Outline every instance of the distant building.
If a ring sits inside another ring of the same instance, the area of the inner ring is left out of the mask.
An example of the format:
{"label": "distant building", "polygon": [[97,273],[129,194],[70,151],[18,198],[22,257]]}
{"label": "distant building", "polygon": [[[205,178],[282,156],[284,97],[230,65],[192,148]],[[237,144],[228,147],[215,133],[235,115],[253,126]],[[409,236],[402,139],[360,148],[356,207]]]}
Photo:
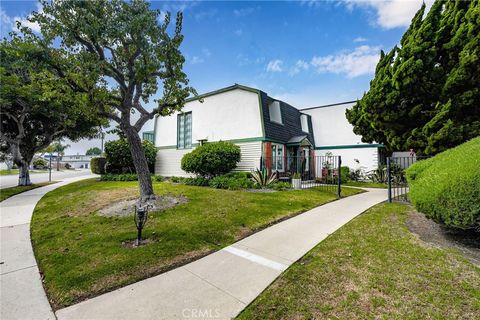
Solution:
{"label": "distant building", "polygon": [[[61,157],[60,162],[62,165],[69,164],[72,168],[79,169],[86,169],[90,168],[90,160],[95,157],[99,157],[98,156],[92,155],[82,155],[76,154],[78,155],[65,155]],[[55,161],[53,157],[52,158],[52,162]]]}

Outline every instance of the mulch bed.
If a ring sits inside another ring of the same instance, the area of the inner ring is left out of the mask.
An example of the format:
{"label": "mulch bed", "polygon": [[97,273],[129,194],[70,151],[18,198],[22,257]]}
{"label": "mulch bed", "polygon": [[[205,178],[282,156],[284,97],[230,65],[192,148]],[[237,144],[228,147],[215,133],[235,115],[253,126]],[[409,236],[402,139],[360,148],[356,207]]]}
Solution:
{"label": "mulch bed", "polygon": [[431,245],[443,248],[455,248],[466,258],[476,265],[480,267],[480,232],[476,232],[472,230],[466,231],[449,229],[432,221],[419,212],[413,211],[409,216],[406,223],[407,226],[410,231],[415,234],[423,241]]}

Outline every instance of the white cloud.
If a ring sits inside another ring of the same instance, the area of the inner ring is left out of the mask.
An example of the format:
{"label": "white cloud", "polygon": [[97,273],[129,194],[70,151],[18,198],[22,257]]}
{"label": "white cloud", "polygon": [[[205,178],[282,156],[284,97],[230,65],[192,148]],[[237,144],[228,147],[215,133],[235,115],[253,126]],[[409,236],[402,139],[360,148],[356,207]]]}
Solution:
{"label": "white cloud", "polygon": [[253,13],[253,12],[257,9],[253,7],[249,7],[247,8],[237,9],[233,10],[234,15],[238,17],[244,17],[249,15]]}
{"label": "white cloud", "polygon": [[[0,9],[0,20],[1,24],[0,26],[3,35],[3,31],[11,30],[12,31],[20,31],[17,27],[17,21],[21,23],[22,26],[29,27],[34,32],[38,33],[41,31],[40,27],[37,23],[33,23],[27,20],[31,16],[20,17],[22,16],[16,16],[12,17],[8,16],[6,12],[2,9]],[[43,13],[43,8],[41,4],[37,3],[36,12]]]}
{"label": "white cloud", "polygon": [[283,61],[278,59],[274,60],[270,60],[266,68],[267,72],[282,72],[282,67]]}
{"label": "white cloud", "polygon": [[[376,13],[375,24],[376,24],[386,29],[409,26],[411,21],[415,14],[421,7],[423,0],[389,0],[385,1],[373,0],[345,0],[345,4],[350,10],[357,6],[360,7],[373,9]],[[425,0],[428,10],[433,3],[433,0]]]}
{"label": "white cloud", "polygon": [[310,66],[309,63],[303,60],[298,60],[293,68],[292,67],[289,73],[291,76],[298,74],[299,72],[304,70],[308,70]]}
{"label": "white cloud", "polygon": [[207,57],[211,56],[211,53],[209,49],[208,48],[204,48],[203,47],[202,52],[205,57]]}
{"label": "white cloud", "polygon": [[341,52],[335,55],[321,56],[314,56],[311,61],[311,65],[318,73],[326,73],[324,72],[339,74],[344,74],[349,78],[353,78],[359,76],[373,73],[379,59],[379,53],[380,47],[373,47],[366,45],[357,47],[355,50],[349,52],[347,51]]}
{"label": "white cloud", "polygon": [[201,21],[215,17],[217,13],[217,10],[215,9],[211,9],[213,10],[198,12],[194,14],[194,17],[196,21]]}
{"label": "white cloud", "polygon": [[196,56],[193,56],[191,60],[191,64],[199,64],[204,62],[204,59],[200,57]]}
{"label": "white cloud", "polygon": [[238,29],[233,33],[237,36],[242,36],[243,32],[243,30],[242,29]]}
{"label": "white cloud", "polygon": [[361,42],[366,42],[367,40],[366,38],[362,37],[358,37],[356,38],[352,41],[357,43]]}

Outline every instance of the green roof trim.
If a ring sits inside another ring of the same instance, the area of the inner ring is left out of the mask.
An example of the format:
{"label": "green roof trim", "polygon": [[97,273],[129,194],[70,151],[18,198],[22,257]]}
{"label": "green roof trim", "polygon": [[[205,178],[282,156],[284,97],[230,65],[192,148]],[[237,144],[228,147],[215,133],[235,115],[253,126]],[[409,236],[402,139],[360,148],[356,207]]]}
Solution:
{"label": "green roof trim", "polygon": [[341,149],[345,149],[364,148],[382,148],[386,147],[382,144],[359,144],[355,145],[340,145],[326,146],[316,147],[315,150],[322,150]]}

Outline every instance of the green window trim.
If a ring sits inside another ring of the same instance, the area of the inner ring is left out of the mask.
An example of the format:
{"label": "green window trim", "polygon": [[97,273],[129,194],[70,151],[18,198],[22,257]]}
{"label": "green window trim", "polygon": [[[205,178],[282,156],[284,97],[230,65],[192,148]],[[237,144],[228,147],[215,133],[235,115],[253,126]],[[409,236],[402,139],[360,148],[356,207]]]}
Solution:
{"label": "green window trim", "polygon": [[192,112],[185,112],[177,115],[177,149],[192,149]]}

